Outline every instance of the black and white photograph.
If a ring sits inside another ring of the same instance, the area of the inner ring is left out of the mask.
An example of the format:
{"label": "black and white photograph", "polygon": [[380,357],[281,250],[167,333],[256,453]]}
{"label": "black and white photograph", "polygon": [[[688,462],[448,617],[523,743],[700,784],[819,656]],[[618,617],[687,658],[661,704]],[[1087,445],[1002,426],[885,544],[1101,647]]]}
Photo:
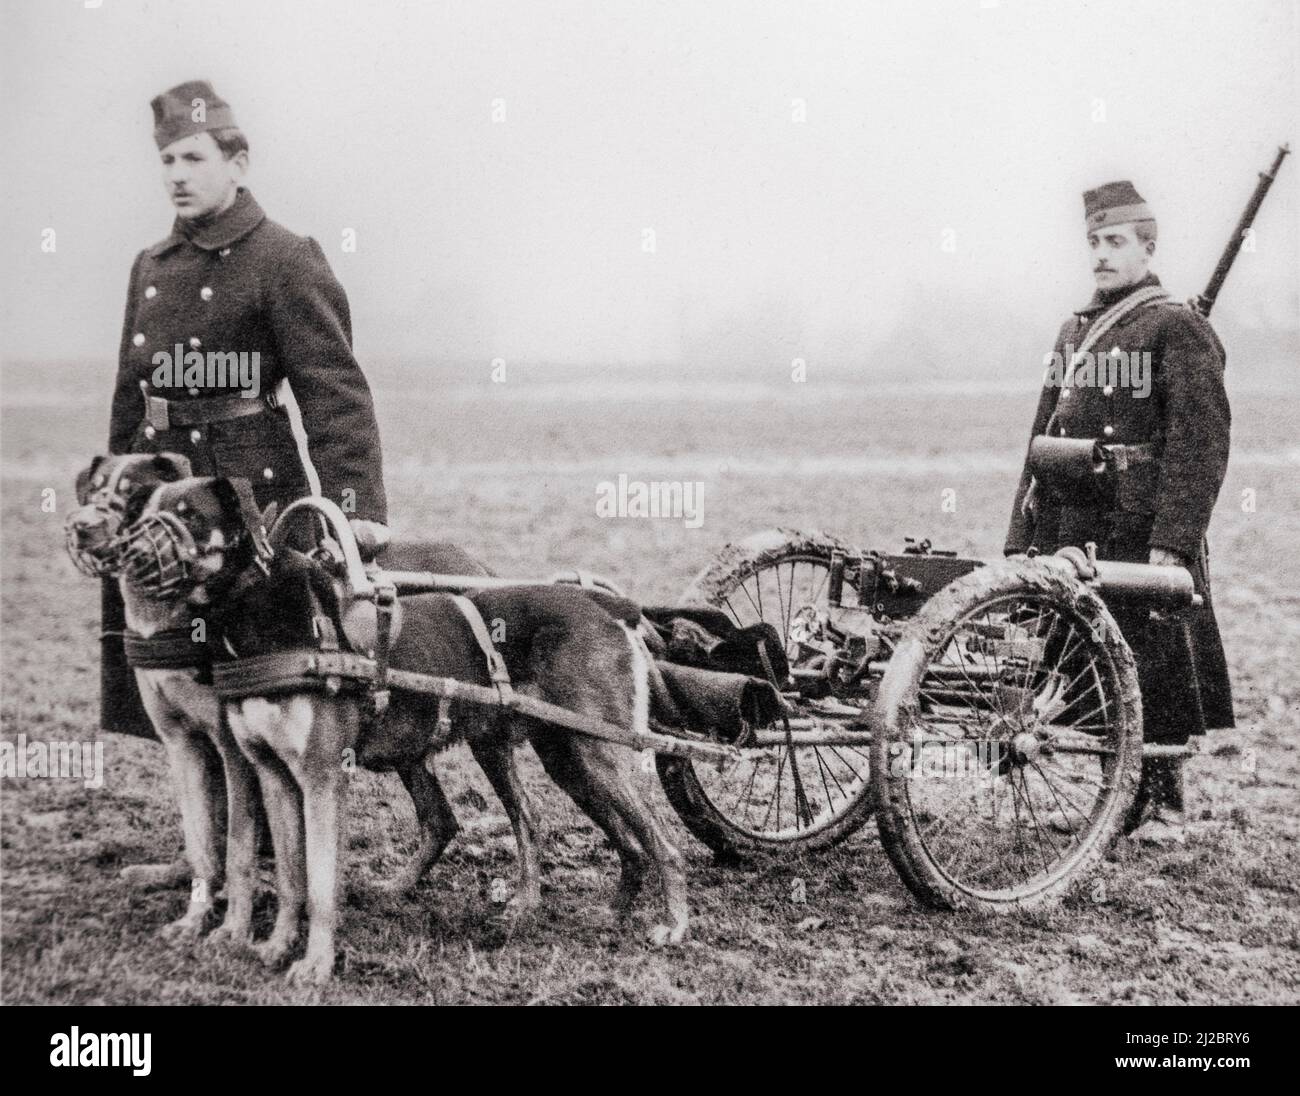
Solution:
{"label": "black and white photograph", "polygon": [[[1300,3],[1208,0],[611,0],[3,0],[0,61],[5,261],[0,280],[0,1004],[76,1008],[27,1050],[40,1068],[150,1074],[150,1049],[200,1038],[131,1024],[135,1006],[346,1006],[977,1006],[983,1025],[1076,1023],[1041,1006],[1093,1006],[1113,1029],[1080,1065],[1119,1073],[1250,1071],[1257,1009],[1300,1003],[1300,169]],[[220,1013],[221,1023],[276,1024],[261,1013]]]}

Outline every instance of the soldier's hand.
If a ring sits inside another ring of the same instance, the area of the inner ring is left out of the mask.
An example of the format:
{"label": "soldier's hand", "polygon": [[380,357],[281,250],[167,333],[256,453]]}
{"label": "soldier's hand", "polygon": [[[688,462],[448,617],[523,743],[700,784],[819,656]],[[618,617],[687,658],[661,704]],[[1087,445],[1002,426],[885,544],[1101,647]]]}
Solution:
{"label": "soldier's hand", "polygon": [[1030,520],[1034,519],[1035,512],[1037,504],[1037,481],[1032,478],[1021,504],[1020,509],[1021,515]]}
{"label": "soldier's hand", "polygon": [[1188,562],[1181,554],[1169,549],[1157,547],[1152,547],[1150,551],[1149,564],[1163,566],[1173,566],[1188,567]]}
{"label": "soldier's hand", "polygon": [[350,525],[360,554],[364,562],[371,562],[391,540],[391,533],[388,527],[381,523],[358,519],[350,519]]}

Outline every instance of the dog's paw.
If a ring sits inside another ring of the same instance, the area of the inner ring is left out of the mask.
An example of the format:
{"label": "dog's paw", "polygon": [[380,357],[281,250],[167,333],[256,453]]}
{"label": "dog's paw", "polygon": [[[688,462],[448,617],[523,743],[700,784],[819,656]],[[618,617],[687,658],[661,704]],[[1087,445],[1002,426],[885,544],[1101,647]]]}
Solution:
{"label": "dog's paw", "polygon": [[515,894],[503,906],[498,916],[500,922],[511,934],[525,929],[533,923],[541,907],[540,895]]}
{"label": "dog's paw", "polygon": [[293,948],[294,940],[278,938],[273,936],[260,943],[252,946],[252,951],[258,960],[269,969],[278,969],[286,963]]}
{"label": "dog's paw", "polygon": [[331,981],[333,976],[334,957],[332,953],[314,955],[309,953],[292,965],[285,976],[289,984],[300,987],[325,985]]}
{"label": "dog's paw", "polygon": [[202,945],[205,950],[218,951],[247,951],[253,947],[253,939],[251,925],[232,925],[228,920],[219,926],[203,940]]}
{"label": "dog's paw", "polygon": [[184,860],[167,863],[132,865],[121,870],[119,877],[130,886],[141,888],[165,888],[178,887],[188,884],[192,871]]}
{"label": "dog's paw", "polygon": [[662,924],[658,924],[653,927],[648,935],[649,943],[656,947],[661,947],[681,944],[685,939],[687,932],[687,927],[684,923],[671,926]]}

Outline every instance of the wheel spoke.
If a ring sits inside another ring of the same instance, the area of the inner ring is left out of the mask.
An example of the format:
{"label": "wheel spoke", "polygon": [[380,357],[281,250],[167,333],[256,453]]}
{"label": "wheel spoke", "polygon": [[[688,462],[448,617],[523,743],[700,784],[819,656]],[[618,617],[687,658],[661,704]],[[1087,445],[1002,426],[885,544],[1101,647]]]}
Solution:
{"label": "wheel spoke", "polygon": [[[724,769],[687,763],[710,809],[748,836],[761,841],[797,841],[832,826],[870,794],[868,752],[852,746],[803,746],[786,742],[769,747],[744,749],[741,761]],[[828,607],[830,556],[801,551],[753,566],[739,581],[719,587],[713,599],[739,628],[765,622],[777,628],[790,661],[815,653],[790,640],[790,632],[801,610],[807,607],[823,613]],[[825,801],[807,796],[820,784]],[[846,587],[846,605],[853,592]]]}

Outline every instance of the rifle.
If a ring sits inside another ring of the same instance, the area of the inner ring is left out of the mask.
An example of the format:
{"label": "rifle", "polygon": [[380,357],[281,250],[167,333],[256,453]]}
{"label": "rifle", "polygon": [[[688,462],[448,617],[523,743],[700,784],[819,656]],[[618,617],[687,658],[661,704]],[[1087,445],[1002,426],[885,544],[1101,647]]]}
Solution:
{"label": "rifle", "polygon": [[1208,317],[1210,311],[1265,197],[1284,159],[1291,152],[1287,143],[1279,147],[1274,163],[1267,172],[1261,172],[1255,189],[1237,225],[1222,254],[1205,290],[1190,302],[1202,316]]}

